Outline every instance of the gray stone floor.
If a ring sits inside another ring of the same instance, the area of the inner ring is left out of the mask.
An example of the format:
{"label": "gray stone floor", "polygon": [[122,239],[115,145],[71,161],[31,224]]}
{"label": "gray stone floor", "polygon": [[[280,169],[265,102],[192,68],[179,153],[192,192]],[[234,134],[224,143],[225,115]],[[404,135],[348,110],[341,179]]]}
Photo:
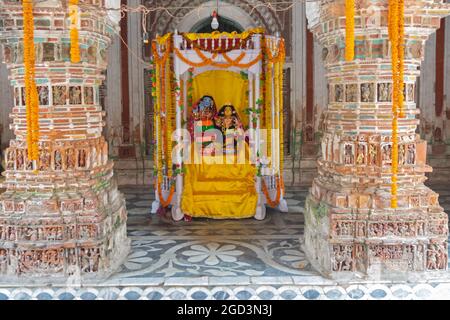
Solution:
{"label": "gray stone floor", "polygon": [[[238,220],[221,220],[195,219],[189,222],[173,222],[169,216],[150,215],[150,209],[155,193],[143,187],[122,187],[122,191],[126,197],[128,213],[128,234],[132,242],[132,250],[126,262],[116,274],[103,283],[89,282],[77,287],[22,288],[0,287],[0,299],[450,299],[450,275],[438,281],[423,281],[416,284],[384,282],[356,282],[340,284],[322,277],[311,268],[301,248],[300,239],[304,229],[303,208],[308,188],[288,188],[286,196],[290,213],[282,213],[269,209],[267,217],[263,222],[252,219]],[[441,205],[450,213],[450,188],[446,186],[432,186],[439,193]]]}

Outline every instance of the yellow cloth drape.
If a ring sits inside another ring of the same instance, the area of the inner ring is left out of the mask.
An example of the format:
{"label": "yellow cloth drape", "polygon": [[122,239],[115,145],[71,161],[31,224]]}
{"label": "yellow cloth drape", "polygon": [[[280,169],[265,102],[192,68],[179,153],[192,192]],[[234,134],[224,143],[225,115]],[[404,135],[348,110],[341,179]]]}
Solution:
{"label": "yellow cloth drape", "polygon": [[255,183],[256,170],[255,166],[248,164],[209,164],[203,163],[185,165],[186,172],[184,178],[184,187],[181,206],[184,213],[194,217],[199,217],[219,219],[236,219],[253,217],[255,213],[258,197],[256,192]]}
{"label": "yellow cloth drape", "polygon": [[[195,103],[206,94],[213,97],[216,103],[217,111],[225,104],[230,103],[235,107],[244,126],[248,126],[248,117],[244,111],[249,107],[246,103],[246,93],[248,89],[248,82],[238,73],[222,70],[215,70],[202,73],[194,77],[192,86],[193,90],[193,102]],[[192,110],[188,110],[188,112],[192,112]]]}

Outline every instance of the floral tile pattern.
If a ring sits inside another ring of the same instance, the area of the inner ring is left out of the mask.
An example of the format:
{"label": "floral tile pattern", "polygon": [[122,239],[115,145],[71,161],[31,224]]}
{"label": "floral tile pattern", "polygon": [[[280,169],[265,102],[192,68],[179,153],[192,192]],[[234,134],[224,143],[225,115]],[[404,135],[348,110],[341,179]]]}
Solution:
{"label": "floral tile pattern", "polygon": [[[217,300],[230,299],[236,300],[249,299],[336,299],[340,300],[409,299],[450,299],[450,276],[437,282],[425,281],[416,284],[384,283],[363,283],[342,285],[322,277],[312,269],[301,248],[301,238],[304,228],[303,207],[308,188],[287,188],[286,197],[291,204],[289,213],[285,214],[269,209],[267,217],[263,222],[252,219],[236,220],[225,220],[195,219],[191,221],[173,222],[168,213],[163,216],[150,215],[150,206],[155,194],[144,187],[126,187],[121,190],[126,197],[128,213],[128,235],[132,242],[132,249],[127,260],[116,274],[104,283],[85,283],[78,287],[24,288],[13,288],[0,285],[0,300],[13,299],[52,299],[56,300],[125,299],[213,299]],[[432,189],[441,194],[440,201],[446,212],[450,212],[450,194],[447,187],[432,186]]]}
{"label": "floral tile pattern", "polygon": [[[150,209],[153,193],[144,193],[138,188],[128,187],[121,190],[127,199],[129,236],[132,241],[132,252],[118,274],[111,279],[119,279],[162,277],[199,277],[206,276],[221,277],[244,276],[258,276],[277,277],[317,275],[312,269],[300,247],[300,240],[303,229],[303,215],[299,212],[283,214],[271,209],[265,221],[258,221],[253,219],[235,220],[227,220],[195,219],[191,221],[173,222],[168,212],[165,216],[151,215]],[[286,196],[293,203],[302,204],[306,188],[297,193],[293,188]]]}

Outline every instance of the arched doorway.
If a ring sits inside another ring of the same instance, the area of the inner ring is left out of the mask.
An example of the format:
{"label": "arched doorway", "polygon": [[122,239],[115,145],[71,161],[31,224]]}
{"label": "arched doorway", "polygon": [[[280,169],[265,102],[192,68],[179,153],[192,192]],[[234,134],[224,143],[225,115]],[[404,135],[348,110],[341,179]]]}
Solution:
{"label": "arched doorway", "polygon": [[[192,10],[184,14],[183,18],[172,26],[181,32],[210,32],[214,31],[211,27],[212,11],[216,4],[215,0],[201,4],[198,8]],[[219,7],[218,13],[219,27],[218,31],[225,31],[229,32],[236,31],[241,32],[247,29],[258,27],[261,23],[257,21],[239,6],[227,5],[228,6]],[[160,34],[164,33],[157,30]]]}
{"label": "arched doorway", "polygon": [[216,30],[212,29],[211,24],[211,18],[207,18],[202,20],[193,27],[190,31],[196,33],[211,33],[215,31],[224,32],[237,32],[239,33],[244,31],[244,28],[237,22],[231,19],[225,17],[219,16],[218,18],[219,24],[219,28]]}

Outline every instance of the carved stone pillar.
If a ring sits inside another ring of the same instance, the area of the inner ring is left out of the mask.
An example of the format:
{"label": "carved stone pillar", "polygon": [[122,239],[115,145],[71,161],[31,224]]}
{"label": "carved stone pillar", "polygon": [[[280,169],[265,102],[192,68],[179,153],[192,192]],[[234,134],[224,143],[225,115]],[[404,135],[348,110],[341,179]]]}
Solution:
{"label": "carved stone pillar", "polygon": [[26,111],[24,98],[23,25],[21,1],[0,0],[0,41],[14,90],[15,102],[11,115],[13,129],[16,139],[12,140],[5,156],[6,170],[3,185],[6,190],[0,197],[0,279],[8,279],[34,277],[35,281],[44,280],[47,276],[53,280],[79,275],[83,278],[107,276],[119,266],[128,253],[129,245],[126,235],[126,215],[125,203],[113,177],[113,163],[108,158],[108,145],[102,135],[104,113],[99,103],[99,87],[104,79],[102,72],[106,69],[107,48],[116,25],[104,9],[104,1],[92,0],[80,1],[80,48],[81,62],[76,64],[70,63],[70,23],[68,15],[67,1],[53,1],[35,2],[34,11],[36,59],[35,77],[39,95],[39,111],[40,133],[39,147],[40,157],[38,172],[34,174],[31,162],[27,160],[26,128]]}
{"label": "carved stone pillar", "polygon": [[356,0],[355,35],[355,61],[345,62],[345,1],[323,1],[308,4],[309,26],[323,47],[323,57],[326,65],[329,88],[329,104],[325,119],[325,130],[322,142],[322,155],[318,162],[318,176],[314,181],[306,203],[305,250],[312,264],[325,275],[334,278],[361,276],[374,279],[414,279],[418,276],[439,275],[440,271],[447,270],[447,260],[448,218],[439,205],[437,194],[424,185],[425,173],[432,170],[426,163],[426,144],[416,133],[419,120],[414,96],[416,80],[420,73],[419,68],[424,56],[424,46],[427,39],[440,25],[440,18],[450,12],[449,7],[440,1],[405,0],[405,32],[406,36],[405,71],[405,97],[406,118],[399,120],[399,209],[391,209],[390,200],[392,133],[392,76],[387,24],[388,10],[388,0]]}

